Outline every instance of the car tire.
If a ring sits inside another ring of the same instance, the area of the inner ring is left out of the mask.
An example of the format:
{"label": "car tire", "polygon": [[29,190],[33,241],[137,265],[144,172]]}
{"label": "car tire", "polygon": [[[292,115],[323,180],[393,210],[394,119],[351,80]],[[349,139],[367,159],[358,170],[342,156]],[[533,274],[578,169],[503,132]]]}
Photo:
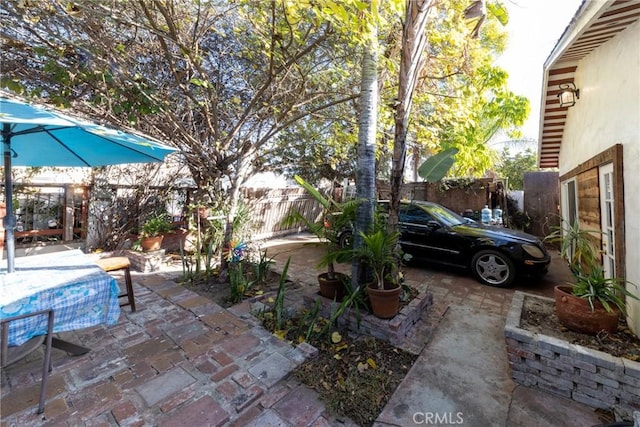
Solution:
{"label": "car tire", "polygon": [[497,287],[506,287],[510,286],[515,278],[516,273],[514,263],[505,255],[498,251],[490,249],[478,251],[473,257],[471,263],[471,269],[473,273],[480,282],[486,285]]}
{"label": "car tire", "polygon": [[339,235],[339,246],[342,248],[350,248],[352,245],[352,239],[353,235],[352,231],[345,231]]}

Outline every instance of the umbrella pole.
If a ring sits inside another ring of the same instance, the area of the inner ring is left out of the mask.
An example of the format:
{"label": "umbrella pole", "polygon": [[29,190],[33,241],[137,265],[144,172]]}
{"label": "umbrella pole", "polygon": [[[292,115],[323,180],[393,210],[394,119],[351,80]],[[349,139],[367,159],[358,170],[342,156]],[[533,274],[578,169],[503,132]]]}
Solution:
{"label": "umbrella pole", "polygon": [[7,271],[10,273],[14,272],[15,252],[14,230],[16,225],[16,219],[13,210],[12,198],[13,192],[11,174],[11,148],[10,125],[4,122],[2,130],[4,153],[4,168],[5,176],[6,214],[3,220],[3,225],[5,229],[6,235],[7,265]]}

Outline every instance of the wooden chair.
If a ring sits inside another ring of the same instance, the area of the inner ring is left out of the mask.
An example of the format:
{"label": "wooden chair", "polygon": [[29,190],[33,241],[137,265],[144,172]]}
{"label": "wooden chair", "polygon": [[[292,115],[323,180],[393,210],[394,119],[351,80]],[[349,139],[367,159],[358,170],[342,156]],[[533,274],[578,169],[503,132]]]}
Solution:
{"label": "wooden chair", "polygon": [[47,315],[47,333],[44,339],[45,343],[45,349],[42,372],[41,388],[40,393],[38,409],[38,414],[43,413],[45,408],[46,388],[49,373],[52,369],[51,362],[51,355],[54,315],[53,309],[49,309],[6,318],[0,320],[0,367],[4,367],[19,360],[38,347],[42,342],[42,336],[37,336],[20,346],[8,347],[8,337],[9,323],[13,321],[29,317],[33,317],[41,315]]}
{"label": "wooden chair", "polygon": [[133,288],[130,271],[130,260],[126,257],[107,257],[96,260],[96,263],[106,272],[110,272],[124,270],[124,274],[126,287],[126,292],[119,294],[118,297],[127,297],[127,302],[119,304],[121,307],[129,305],[131,308],[131,313],[136,311]]}

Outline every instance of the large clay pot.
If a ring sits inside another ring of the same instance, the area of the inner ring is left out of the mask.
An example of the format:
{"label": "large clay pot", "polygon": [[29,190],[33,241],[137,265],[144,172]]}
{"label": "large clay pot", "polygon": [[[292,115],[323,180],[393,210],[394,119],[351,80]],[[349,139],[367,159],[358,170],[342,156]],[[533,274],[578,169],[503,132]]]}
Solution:
{"label": "large clay pot", "polygon": [[320,288],[320,293],[323,297],[328,298],[332,300],[341,301],[346,294],[346,290],[345,286],[344,281],[348,276],[345,274],[336,272],[334,280],[327,277],[329,273],[323,273],[318,276],[318,280]]}
{"label": "large clay pot", "polygon": [[141,239],[140,243],[141,249],[142,247],[143,252],[148,252],[160,250],[164,235],[158,235],[160,236],[146,237]]}
{"label": "large clay pot", "polygon": [[384,289],[378,289],[374,283],[368,285],[367,290],[373,314],[377,317],[387,319],[394,317],[399,311],[401,288],[399,284],[391,284],[385,283]]}
{"label": "large clay pot", "polygon": [[570,286],[556,286],[554,290],[556,313],[561,324],[574,331],[592,335],[595,335],[602,331],[613,333],[617,331],[620,313],[619,309],[614,306],[612,312],[607,312],[599,302],[593,300],[594,310],[591,309],[588,299],[572,295]]}
{"label": "large clay pot", "polygon": [[163,234],[163,239],[161,244],[161,248],[167,250],[165,251],[179,252],[181,247],[182,248],[187,251],[187,238],[188,230],[180,228],[171,232]]}

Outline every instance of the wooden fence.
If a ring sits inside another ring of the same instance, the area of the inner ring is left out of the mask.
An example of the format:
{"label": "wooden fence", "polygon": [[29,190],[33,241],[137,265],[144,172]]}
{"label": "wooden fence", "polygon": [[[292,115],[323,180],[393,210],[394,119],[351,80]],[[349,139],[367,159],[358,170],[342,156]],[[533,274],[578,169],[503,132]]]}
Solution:
{"label": "wooden fence", "polygon": [[530,172],[524,174],[524,209],[531,218],[531,222],[530,226],[526,231],[541,238],[551,233],[555,227],[560,226],[559,213],[559,205],[560,201],[559,192],[559,183],[558,172]]}
{"label": "wooden fence", "polygon": [[317,221],[322,213],[322,209],[318,202],[302,188],[285,188],[283,189],[245,189],[243,193],[244,201],[250,208],[253,233],[253,240],[259,240],[303,231],[304,226],[301,222],[291,227],[286,227],[282,225],[283,220],[294,208],[310,221]]}
{"label": "wooden fence", "polygon": [[[100,233],[108,232],[109,225],[102,230],[99,223],[99,216],[117,217],[122,224],[134,224],[148,212],[152,203],[165,209],[177,220],[188,225],[189,217],[187,212],[194,188],[169,189],[162,187],[147,189],[156,191],[155,195],[138,196],[138,188],[127,186],[109,186],[98,189],[84,185],[56,184],[16,184],[14,189],[16,200],[20,201],[21,228],[15,232],[18,246],[22,246],[88,241],[88,247],[94,247],[91,242],[101,238]],[[245,204],[249,207],[251,235],[251,240],[261,240],[302,231],[305,227],[301,222],[290,227],[284,227],[282,222],[292,209],[298,210],[310,221],[318,220],[322,210],[316,201],[301,187],[275,189],[262,189],[244,188],[242,194]],[[408,184],[402,189],[404,197],[438,202],[460,213],[467,210],[478,211],[486,204],[492,207],[500,206],[506,211],[503,199],[496,190],[497,181],[490,179],[479,179],[463,188],[445,188],[439,184],[416,183]],[[352,188],[337,189],[333,196],[339,201],[343,193],[348,198],[353,193]],[[379,185],[378,198],[387,198],[384,185]],[[4,241],[0,235],[0,245]]]}
{"label": "wooden fence", "polygon": [[[105,193],[105,189],[95,190],[90,186],[65,184],[16,184],[14,191],[18,221],[18,227],[15,232],[18,247],[27,247],[61,243],[89,241],[99,239],[95,235],[105,232],[99,224],[99,216],[107,214],[116,216],[124,222],[134,216],[133,220],[146,210],[139,206],[131,207],[133,187],[113,186],[108,189],[108,201],[105,195],[96,195],[98,191]],[[249,207],[251,235],[254,241],[298,232],[304,229],[304,225],[299,223],[287,228],[283,226],[282,222],[292,209],[299,210],[308,220],[315,221],[321,214],[321,206],[301,188],[285,188],[283,189],[246,189],[242,192],[245,204]],[[158,192],[165,193],[160,203],[166,206],[175,221],[188,225],[187,209],[193,189],[187,188],[176,189],[168,192],[166,188],[157,188]],[[3,228],[0,223],[0,250],[4,244]],[[158,198],[151,196],[144,198],[148,203],[158,203]],[[4,215],[0,205],[0,217]]]}

